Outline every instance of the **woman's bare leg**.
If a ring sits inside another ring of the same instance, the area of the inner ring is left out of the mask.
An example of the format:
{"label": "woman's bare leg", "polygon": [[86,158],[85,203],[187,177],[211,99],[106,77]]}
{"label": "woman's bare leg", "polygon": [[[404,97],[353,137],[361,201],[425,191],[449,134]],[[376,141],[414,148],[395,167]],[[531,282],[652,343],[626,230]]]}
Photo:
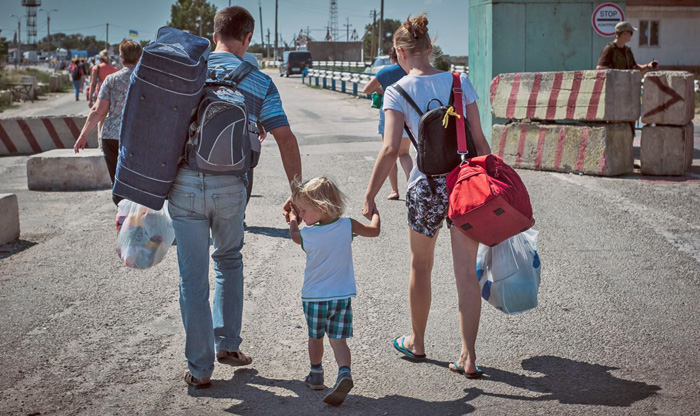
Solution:
{"label": "woman's bare leg", "polygon": [[398,155],[399,161],[404,171],[407,181],[413,166],[413,162],[409,152],[411,144],[410,139],[406,137],[403,137],[401,143]]}
{"label": "woman's bare leg", "polygon": [[468,373],[476,373],[476,359],[475,344],[479,326],[481,307],[481,301],[480,288],[476,274],[476,256],[478,249],[478,242],[471,239],[455,227],[451,227],[451,237],[454,271],[458,296],[460,325],[462,336],[462,343],[460,356],[456,363]]}

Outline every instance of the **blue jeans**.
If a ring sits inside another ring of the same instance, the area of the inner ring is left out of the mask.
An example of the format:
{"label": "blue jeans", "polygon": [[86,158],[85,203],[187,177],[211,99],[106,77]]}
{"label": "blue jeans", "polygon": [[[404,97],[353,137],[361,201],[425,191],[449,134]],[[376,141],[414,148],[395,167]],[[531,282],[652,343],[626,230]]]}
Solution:
{"label": "blue jeans", "polygon": [[72,83],[74,88],[75,98],[78,99],[79,99],[81,84],[82,86],[82,78],[78,80],[72,80]]}
{"label": "blue jeans", "polygon": [[[244,179],[236,176],[208,175],[181,167],[170,192],[168,205],[177,241],[178,262],[180,273],[180,306],[186,337],[185,353],[190,371],[195,378],[209,378],[214,370],[215,350],[238,351],[242,340],[240,336],[243,304],[243,265],[241,251],[244,238],[243,220],[246,203],[246,193]],[[215,273],[215,292],[212,312],[209,302],[209,243],[210,229],[214,247],[212,255]]]}

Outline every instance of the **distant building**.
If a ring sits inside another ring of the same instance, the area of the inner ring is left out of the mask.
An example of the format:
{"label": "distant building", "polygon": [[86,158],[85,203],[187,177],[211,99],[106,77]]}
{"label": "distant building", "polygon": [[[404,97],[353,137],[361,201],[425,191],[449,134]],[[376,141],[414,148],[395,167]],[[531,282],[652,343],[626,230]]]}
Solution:
{"label": "distant building", "polygon": [[666,69],[685,69],[700,75],[700,33],[700,0],[626,0],[626,19],[639,29],[630,43],[637,63],[646,63],[655,58]]}
{"label": "distant building", "polygon": [[362,60],[362,42],[325,42],[309,41],[307,45],[307,49],[311,54],[314,61],[353,61],[357,62]]}

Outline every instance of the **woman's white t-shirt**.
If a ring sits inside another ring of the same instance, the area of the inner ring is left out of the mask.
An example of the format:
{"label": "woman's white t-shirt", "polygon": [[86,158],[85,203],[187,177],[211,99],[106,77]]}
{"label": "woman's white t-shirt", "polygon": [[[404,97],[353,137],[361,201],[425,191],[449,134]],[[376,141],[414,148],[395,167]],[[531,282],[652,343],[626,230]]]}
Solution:
{"label": "woman's white t-shirt", "polygon": [[[453,79],[451,72],[443,72],[436,74],[420,76],[410,75],[405,76],[394,85],[398,84],[406,91],[424,113],[430,101],[436,98],[444,105],[448,104],[452,93]],[[421,117],[396,89],[389,87],[385,92],[383,100],[383,111],[390,109],[398,111],[404,114],[406,123],[414,137],[418,137],[418,124]],[[479,97],[466,74],[461,74],[460,78],[462,90],[463,112],[467,105],[476,101]],[[426,176],[418,170],[416,160],[408,181],[409,188],[419,180]],[[436,101],[431,104],[431,109],[439,105]]]}

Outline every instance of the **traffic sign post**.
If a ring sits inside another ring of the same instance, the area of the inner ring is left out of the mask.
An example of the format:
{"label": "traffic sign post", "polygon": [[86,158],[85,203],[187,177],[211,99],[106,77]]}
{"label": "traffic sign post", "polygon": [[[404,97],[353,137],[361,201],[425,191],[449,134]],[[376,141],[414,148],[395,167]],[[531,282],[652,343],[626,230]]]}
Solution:
{"label": "traffic sign post", "polygon": [[596,7],[592,15],[592,25],[595,31],[600,35],[606,37],[611,37],[615,36],[615,26],[620,22],[625,21],[625,16],[621,7],[614,3],[604,3]]}

